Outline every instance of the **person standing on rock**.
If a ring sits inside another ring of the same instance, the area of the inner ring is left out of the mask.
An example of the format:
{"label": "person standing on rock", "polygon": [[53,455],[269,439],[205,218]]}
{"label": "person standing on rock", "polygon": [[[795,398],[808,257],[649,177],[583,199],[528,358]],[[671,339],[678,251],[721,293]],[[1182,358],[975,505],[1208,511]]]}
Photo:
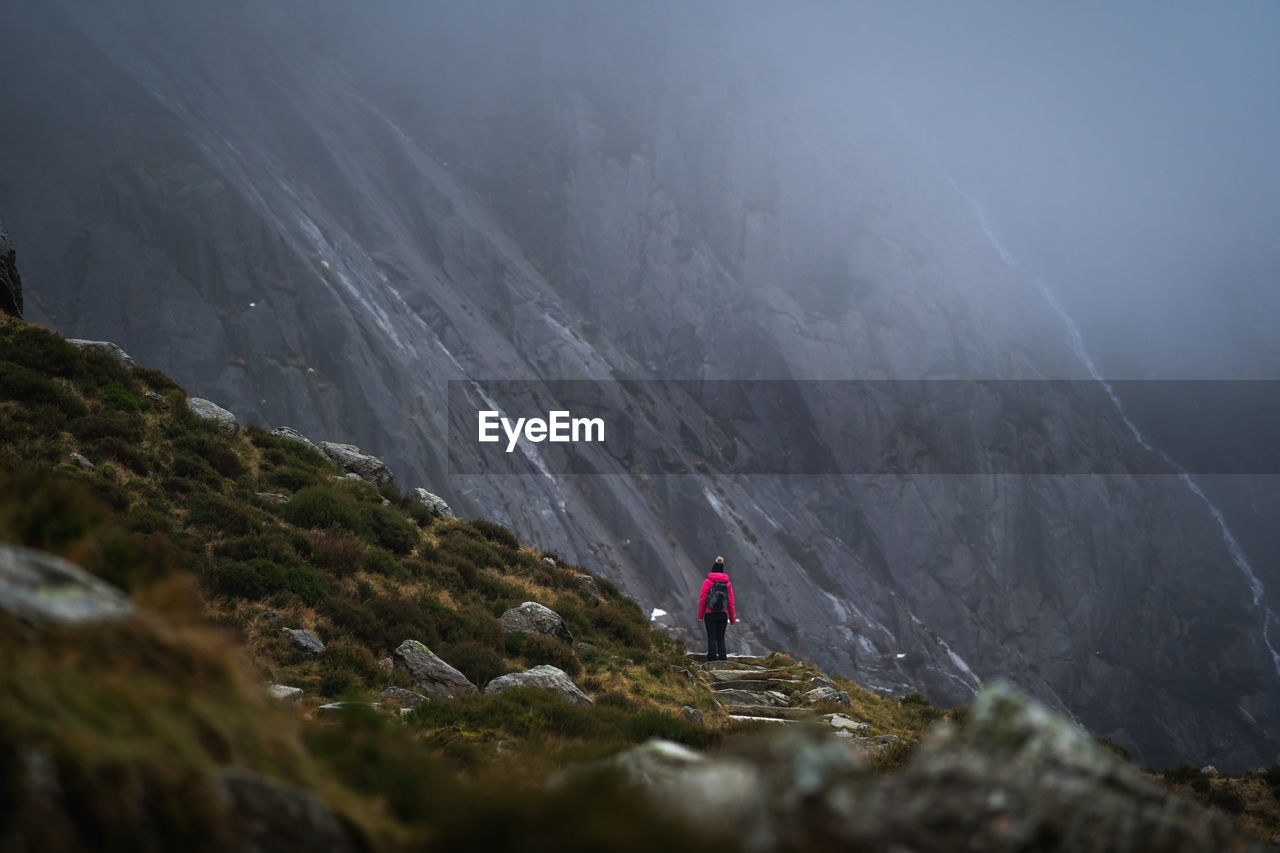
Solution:
{"label": "person standing on rock", "polygon": [[725,637],[727,625],[731,622],[736,622],[735,606],[733,589],[728,576],[724,570],[724,558],[718,555],[712,569],[704,580],[701,590],[698,611],[698,619],[704,622],[708,644],[707,661],[726,660]]}

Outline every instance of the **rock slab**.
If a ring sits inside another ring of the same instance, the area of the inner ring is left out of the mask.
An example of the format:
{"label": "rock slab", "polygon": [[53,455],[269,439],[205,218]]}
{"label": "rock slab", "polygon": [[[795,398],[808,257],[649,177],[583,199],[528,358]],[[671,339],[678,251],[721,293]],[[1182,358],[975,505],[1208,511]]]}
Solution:
{"label": "rock slab", "polygon": [[534,687],[552,692],[559,695],[571,704],[582,705],[593,705],[592,700],[559,668],[549,665],[539,665],[523,672],[504,675],[489,682],[485,689],[485,693],[490,694],[500,693],[505,690],[522,687]]}
{"label": "rock slab", "polygon": [[64,559],[38,550],[0,543],[0,610],[34,624],[79,624],[115,621],[126,617],[134,612],[133,604],[123,592]]}
{"label": "rock slab", "polygon": [[508,633],[517,632],[532,633],[552,637],[572,646],[573,638],[562,617],[551,609],[537,602],[525,601],[519,607],[510,609],[503,613],[499,620]]}
{"label": "rock slab", "polygon": [[395,666],[407,671],[415,688],[430,696],[453,698],[457,695],[477,692],[476,686],[459,671],[440,658],[421,642],[409,639],[403,642],[394,652]]}

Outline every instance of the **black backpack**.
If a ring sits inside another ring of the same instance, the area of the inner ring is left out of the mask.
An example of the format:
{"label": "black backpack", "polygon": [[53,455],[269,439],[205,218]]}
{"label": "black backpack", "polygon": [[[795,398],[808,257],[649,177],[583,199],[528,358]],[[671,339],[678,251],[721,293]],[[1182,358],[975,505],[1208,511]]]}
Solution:
{"label": "black backpack", "polygon": [[715,581],[712,586],[708,594],[707,601],[707,611],[713,613],[723,613],[727,612],[729,599],[727,582],[723,581]]}

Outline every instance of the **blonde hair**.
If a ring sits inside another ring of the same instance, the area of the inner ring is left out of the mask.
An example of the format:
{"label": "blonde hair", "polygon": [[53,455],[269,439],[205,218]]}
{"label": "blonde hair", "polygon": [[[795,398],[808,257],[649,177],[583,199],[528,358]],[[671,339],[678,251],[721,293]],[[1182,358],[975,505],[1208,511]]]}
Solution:
{"label": "blonde hair", "polygon": [[724,558],[721,556],[717,556],[716,561],[715,559],[716,564],[721,565],[724,563]]}

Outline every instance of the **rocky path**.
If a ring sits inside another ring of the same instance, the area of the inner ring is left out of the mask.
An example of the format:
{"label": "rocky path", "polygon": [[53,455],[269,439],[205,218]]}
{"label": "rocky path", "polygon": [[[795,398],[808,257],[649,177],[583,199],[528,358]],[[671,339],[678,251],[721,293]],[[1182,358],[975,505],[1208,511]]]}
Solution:
{"label": "rocky path", "polygon": [[706,662],[700,655],[690,655],[691,668],[711,689],[720,707],[733,720],[787,723],[810,722],[827,728],[836,736],[846,740],[867,754],[886,751],[899,737],[892,735],[869,737],[871,724],[832,710],[832,704],[849,707],[849,694],[835,689],[834,682],[822,675],[813,675],[810,669],[801,665],[787,666],[770,665],[769,658],[733,657],[725,661]]}

